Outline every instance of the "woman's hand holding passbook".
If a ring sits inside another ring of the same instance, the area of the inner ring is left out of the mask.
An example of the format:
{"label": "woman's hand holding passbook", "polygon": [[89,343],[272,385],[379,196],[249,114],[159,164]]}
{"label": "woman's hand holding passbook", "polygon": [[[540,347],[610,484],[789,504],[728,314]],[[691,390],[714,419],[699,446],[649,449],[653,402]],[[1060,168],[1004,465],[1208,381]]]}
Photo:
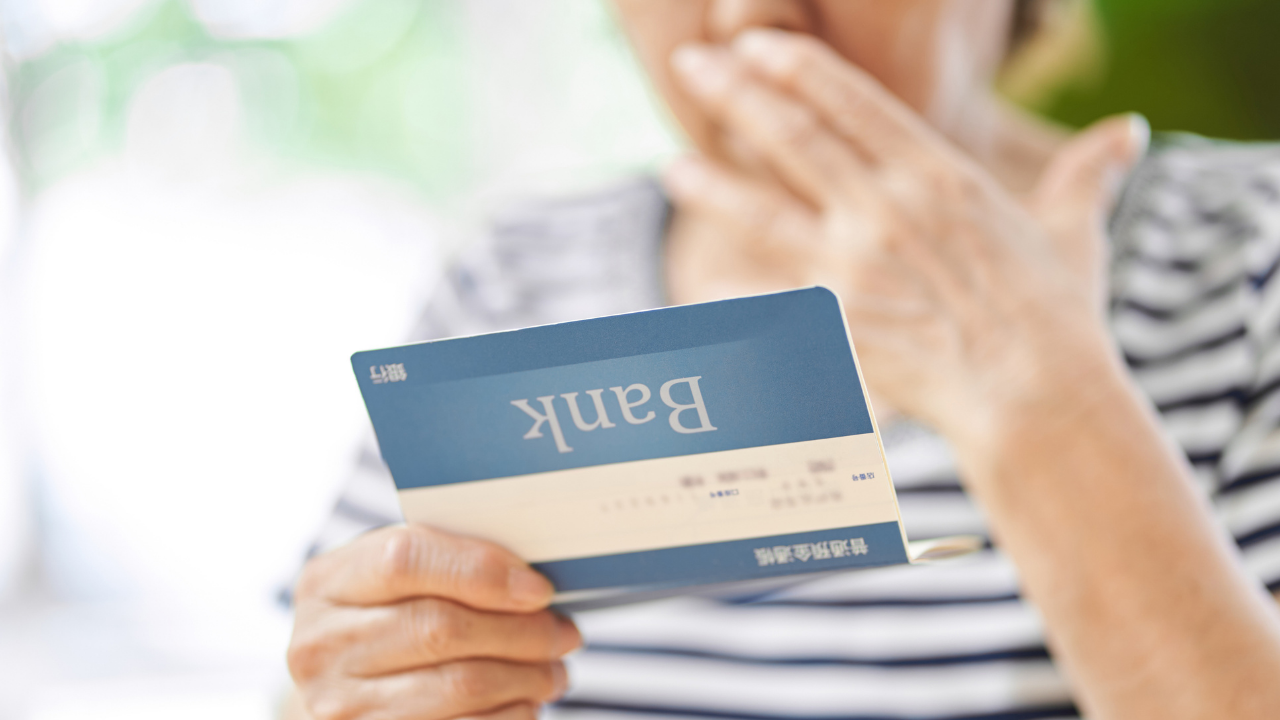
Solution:
{"label": "woman's hand holding passbook", "polygon": [[573,623],[547,609],[553,590],[549,582],[509,552],[493,544],[418,526],[401,526],[376,530],[345,546],[310,561],[296,587],[296,626],[287,657],[304,716],[319,720],[365,717],[427,719],[431,718],[484,717],[493,720],[532,720],[540,704],[560,696],[567,684],[561,657],[581,645],[581,637]]}

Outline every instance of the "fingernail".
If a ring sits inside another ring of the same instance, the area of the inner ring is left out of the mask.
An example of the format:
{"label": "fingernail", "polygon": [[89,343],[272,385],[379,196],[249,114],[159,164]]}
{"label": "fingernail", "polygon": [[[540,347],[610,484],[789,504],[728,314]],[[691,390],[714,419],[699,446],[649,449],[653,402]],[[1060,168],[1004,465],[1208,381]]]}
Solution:
{"label": "fingernail", "polygon": [[563,662],[553,662],[551,668],[554,688],[552,702],[558,700],[564,695],[568,688],[569,681],[567,671]]}
{"label": "fingernail", "polygon": [[582,635],[574,623],[567,618],[559,617],[557,621],[557,645],[554,657],[559,658],[581,647],[583,643]]}
{"label": "fingernail", "polygon": [[509,571],[508,582],[509,596],[519,604],[531,606],[545,604],[550,598],[554,591],[553,587],[548,580],[539,574],[527,568],[519,567],[514,567]]}
{"label": "fingernail", "polygon": [[690,158],[683,157],[674,161],[668,166],[663,174],[663,183],[670,193],[677,197],[686,197],[698,193],[705,185],[707,177],[706,172],[699,162]]}
{"label": "fingernail", "polygon": [[732,44],[733,50],[738,54],[760,68],[771,74],[781,74],[788,69],[792,56],[784,37],[776,30],[754,28],[739,34]]}
{"label": "fingernail", "polygon": [[690,44],[684,44],[671,55],[671,62],[673,67],[681,77],[686,87],[695,93],[706,96],[712,96],[722,93],[730,84],[730,72],[724,60],[713,51],[701,46]]}
{"label": "fingernail", "polygon": [[1149,147],[1151,135],[1151,130],[1149,122],[1141,113],[1129,113],[1128,117],[1131,139],[1135,159],[1145,155]]}

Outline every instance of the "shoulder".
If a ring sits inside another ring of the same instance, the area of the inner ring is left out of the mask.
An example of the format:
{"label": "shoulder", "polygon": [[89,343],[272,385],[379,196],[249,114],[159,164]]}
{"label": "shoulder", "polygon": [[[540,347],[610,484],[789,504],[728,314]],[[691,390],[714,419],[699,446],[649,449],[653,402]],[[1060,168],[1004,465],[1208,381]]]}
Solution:
{"label": "shoulder", "polygon": [[1154,137],[1150,152],[1129,178],[1111,222],[1111,234],[1118,261],[1134,255],[1184,265],[1200,263],[1237,252],[1246,252],[1250,270],[1262,272],[1280,249],[1280,181],[1280,144],[1219,141],[1187,134],[1161,134]]}
{"label": "shoulder", "polygon": [[1155,404],[1172,439],[1183,449],[1213,501],[1226,530],[1237,540],[1246,564],[1273,590],[1280,586],[1280,392],[1280,148],[1279,144],[1222,142],[1184,135],[1158,137],[1149,155],[1130,177],[1110,227],[1113,246],[1111,326],[1135,380]]}
{"label": "shoulder", "polygon": [[1274,282],[1280,253],[1280,145],[1219,142],[1182,134],[1157,137],[1147,158],[1131,175],[1111,224],[1112,253],[1110,322],[1118,345],[1138,382],[1163,415],[1167,427],[1199,468],[1220,470],[1226,448],[1243,429],[1243,417],[1271,376],[1262,362],[1275,342],[1280,282]]}
{"label": "shoulder", "polygon": [[[1135,324],[1135,312],[1142,325],[1158,326],[1169,341],[1148,343],[1133,337],[1134,356],[1147,360],[1164,345],[1178,344],[1178,336],[1195,335],[1195,328],[1221,324],[1229,314],[1256,315],[1280,259],[1280,144],[1218,142],[1189,135],[1166,135],[1157,137],[1147,158],[1131,174],[1110,224],[1112,313],[1123,341],[1127,324]],[[1208,312],[1221,321],[1179,322]]]}

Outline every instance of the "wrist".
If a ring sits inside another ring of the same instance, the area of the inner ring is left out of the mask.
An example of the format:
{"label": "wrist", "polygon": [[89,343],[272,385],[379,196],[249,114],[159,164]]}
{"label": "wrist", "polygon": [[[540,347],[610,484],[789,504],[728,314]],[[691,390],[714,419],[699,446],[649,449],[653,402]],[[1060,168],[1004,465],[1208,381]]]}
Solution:
{"label": "wrist", "polygon": [[1082,323],[1075,327],[1052,325],[1052,331],[1027,336],[1017,349],[1002,354],[1002,362],[979,384],[969,412],[957,413],[941,429],[952,443],[965,477],[974,490],[982,492],[987,486],[1018,475],[1001,472],[1002,468],[1034,454],[1034,462],[1053,462],[1054,451],[1069,452],[1069,447],[1107,414],[1144,404],[1106,330],[1100,324]]}

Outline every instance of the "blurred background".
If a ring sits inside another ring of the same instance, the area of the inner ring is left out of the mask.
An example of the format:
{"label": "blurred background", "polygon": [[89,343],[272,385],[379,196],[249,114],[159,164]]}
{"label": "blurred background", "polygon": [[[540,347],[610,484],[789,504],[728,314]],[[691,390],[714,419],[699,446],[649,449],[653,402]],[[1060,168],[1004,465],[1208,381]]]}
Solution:
{"label": "blurred background", "polygon": [[[479,232],[489,211],[516,197],[565,193],[655,169],[679,151],[683,142],[647,89],[604,0],[1,0],[3,144],[0,148],[0,718],[270,718],[288,680],[282,661],[290,617],[277,598],[330,505],[366,420],[347,360],[351,351],[397,343],[451,255]],[[1143,111],[1157,128],[1239,139],[1280,138],[1280,69],[1271,38],[1280,25],[1280,2],[1254,0],[1045,0],[1045,32],[1015,53],[999,82],[1007,97],[1074,126],[1123,109]]]}

